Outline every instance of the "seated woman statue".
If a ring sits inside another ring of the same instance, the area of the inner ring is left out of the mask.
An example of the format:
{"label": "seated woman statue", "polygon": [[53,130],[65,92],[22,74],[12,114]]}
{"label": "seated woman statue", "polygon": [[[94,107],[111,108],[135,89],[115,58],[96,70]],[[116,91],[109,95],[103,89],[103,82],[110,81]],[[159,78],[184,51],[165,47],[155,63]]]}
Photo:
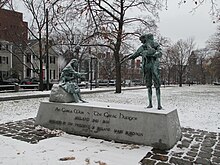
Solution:
{"label": "seated woman statue", "polygon": [[64,90],[72,95],[74,99],[74,102],[79,102],[79,100],[83,102],[87,102],[83,100],[82,99],[80,93],[80,89],[77,83],[77,79],[84,75],[88,73],[80,73],[76,71],[75,72],[75,68],[77,68],[78,64],[77,59],[72,59],[66,66],[62,71],[61,74],[59,82],[59,86],[63,88]]}

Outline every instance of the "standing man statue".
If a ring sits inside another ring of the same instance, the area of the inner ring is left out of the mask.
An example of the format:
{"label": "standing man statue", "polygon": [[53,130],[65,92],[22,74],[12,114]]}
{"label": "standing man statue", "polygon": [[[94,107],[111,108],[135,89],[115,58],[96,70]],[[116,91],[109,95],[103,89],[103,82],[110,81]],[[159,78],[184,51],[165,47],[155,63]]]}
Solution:
{"label": "standing man statue", "polygon": [[66,66],[62,71],[61,74],[59,82],[59,86],[63,88],[64,90],[72,95],[75,101],[73,102],[78,102],[79,100],[83,102],[87,102],[83,100],[82,99],[80,93],[80,89],[77,83],[77,79],[84,75],[88,73],[80,73],[75,70],[77,68],[78,64],[77,59],[72,59]]}
{"label": "standing man statue", "polygon": [[158,57],[159,59],[162,55],[161,49],[159,44],[156,42],[154,40],[153,34],[152,34],[148,33],[150,34],[145,34],[143,35],[139,38],[142,44],[137,50],[137,51],[133,54],[127,59],[134,59],[139,56],[142,56],[142,70],[144,78],[146,82],[146,85],[148,89],[148,92],[149,104],[147,108],[151,108],[153,107],[152,100],[152,84],[153,86],[152,80],[154,83],[154,85],[156,89],[156,93],[158,104],[158,110],[162,109],[160,97],[160,79],[159,66],[159,62]]}

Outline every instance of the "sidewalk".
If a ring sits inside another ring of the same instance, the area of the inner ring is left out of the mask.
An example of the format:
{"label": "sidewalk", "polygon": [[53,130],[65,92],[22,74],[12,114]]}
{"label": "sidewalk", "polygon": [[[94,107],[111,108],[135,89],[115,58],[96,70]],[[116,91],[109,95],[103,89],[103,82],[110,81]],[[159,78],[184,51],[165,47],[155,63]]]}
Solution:
{"label": "sidewalk", "polygon": [[[16,92],[0,93],[0,101],[18,100],[23,99],[32,98],[49,97],[50,93],[50,91],[19,91],[21,92]],[[88,89],[90,88],[85,89],[81,89],[81,94],[96,93],[106,92],[115,91],[115,87],[108,87],[104,88],[92,88],[92,90]],[[125,90],[130,90],[143,89],[147,88],[144,86],[136,86],[132,87],[122,87],[122,91]]]}
{"label": "sidewalk", "polygon": [[219,165],[220,163],[220,137],[219,133],[214,132],[210,132],[201,130],[197,130],[189,128],[182,128],[182,138],[173,148],[168,151],[160,151],[152,149],[150,153],[149,151],[144,158],[140,161],[142,165],[172,165],[170,164],[179,165]]}

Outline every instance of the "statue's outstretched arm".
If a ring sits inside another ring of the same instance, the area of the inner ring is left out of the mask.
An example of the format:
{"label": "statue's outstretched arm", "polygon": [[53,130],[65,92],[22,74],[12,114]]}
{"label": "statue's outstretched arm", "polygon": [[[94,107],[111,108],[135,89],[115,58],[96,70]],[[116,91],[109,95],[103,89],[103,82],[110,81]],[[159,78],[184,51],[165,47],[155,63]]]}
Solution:
{"label": "statue's outstretched arm", "polygon": [[142,46],[140,46],[135,53],[130,56],[129,59],[134,59],[138,57],[139,56],[141,56],[141,52],[145,51],[144,50],[144,47]]}

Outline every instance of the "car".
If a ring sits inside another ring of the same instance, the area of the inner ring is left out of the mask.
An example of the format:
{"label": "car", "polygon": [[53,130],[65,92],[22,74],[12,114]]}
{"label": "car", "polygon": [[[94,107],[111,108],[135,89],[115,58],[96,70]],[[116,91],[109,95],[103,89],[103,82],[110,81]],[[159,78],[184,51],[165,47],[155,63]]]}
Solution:
{"label": "car", "polygon": [[13,90],[14,88],[14,83],[8,81],[2,80],[0,80],[0,91],[5,90]]}
{"label": "car", "polygon": [[20,80],[16,78],[11,77],[4,80],[4,81],[9,83],[10,84],[15,84],[15,83],[19,84],[20,82]]}
{"label": "car", "polygon": [[2,80],[0,81],[0,85],[12,85],[14,84],[8,81]]}
{"label": "car", "polygon": [[220,85],[220,82],[215,82],[212,84],[216,85]]}
{"label": "car", "polygon": [[130,86],[128,87],[133,86],[134,86],[133,82],[130,80],[126,80],[122,81],[121,85],[126,86]]}
{"label": "car", "polygon": [[[20,83],[22,86],[22,88],[29,89],[37,88],[39,87],[38,85],[40,84],[40,80],[38,78],[32,77],[34,78],[27,78],[23,79]],[[43,90],[46,90],[47,88],[47,84],[46,80],[43,80]],[[54,83],[58,83],[56,82],[49,82],[49,89],[51,89]]]}
{"label": "car", "polygon": [[86,81],[80,81],[82,82],[78,83],[78,86],[82,88],[88,88],[88,87],[90,83]]}
{"label": "car", "polygon": [[22,85],[27,85],[34,84],[38,84],[40,82],[39,79],[35,78],[27,78],[23,79],[20,83]]}
{"label": "car", "polygon": [[116,84],[116,80],[109,80],[109,85],[111,86],[115,86]]}
{"label": "car", "polygon": [[133,81],[132,79],[132,83],[135,85],[133,86],[142,85],[143,85],[142,81],[138,79],[134,79]]}
{"label": "car", "polygon": [[[108,86],[109,85],[109,81],[107,80],[99,80],[97,81],[99,86]],[[95,85],[95,80],[94,83]]]}

